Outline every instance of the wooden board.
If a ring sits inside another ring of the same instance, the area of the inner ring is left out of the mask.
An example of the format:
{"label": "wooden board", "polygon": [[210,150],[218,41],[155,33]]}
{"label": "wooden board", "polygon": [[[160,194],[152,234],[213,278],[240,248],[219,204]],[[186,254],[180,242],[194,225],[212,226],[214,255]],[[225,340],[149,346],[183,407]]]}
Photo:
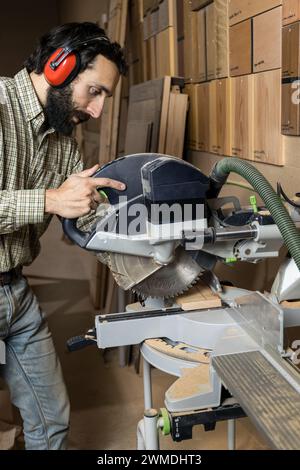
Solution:
{"label": "wooden board", "polygon": [[145,121],[129,121],[127,127],[126,133],[125,148],[125,155],[130,155],[140,153],[145,153],[150,151],[151,141],[151,134],[153,123]]}
{"label": "wooden board", "polygon": [[158,32],[160,32],[167,28],[172,27],[176,28],[176,1],[174,0],[163,0],[159,3],[158,8]]}
{"label": "wooden board", "polygon": [[201,9],[210,3],[214,2],[212,1],[214,0],[191,0],[190,3],[190,8],[193,12],[194,11]]}
{"label": "wooden board", "polygon": [[300,76],[300,22],[283,27],[282,30],[282,78],[296,78]]}
{"label": "wooden board", "polygon": [[253,75],[248,75],[246,76],[231,78],[231,114],[232,118],[231,137],[231,155],[234,156],[247,159],[252,159],[253,133]]}
{"label": "wooden board", "polygon": [[219,154],[218,137],[218,127],[217,104],[217,81],[216,80],[209,82],[209,152]]}
{"label": "wooden board", "polygon": [[227,78],[227,79],[218,80],[216,85],[217,89],[216,105],[217,107],[217,133],[218,151],[219,155],[230,155],[231,151],[231,90],[230,83],[231,79]]}
{"label": "wooden board", "polygon": [[196,85],[197,106],[198,112],[198,126],[197,139],[198,137],[197,146],[198,151],[209,151],[209,118],[208,120],[209,114],[209,86],[208,82],[203,84]]}
{"label": "wooden board", "polygon": [[281,127],[281,70],[274,70],[253,75],[254,85],[254,133],[253,160],[261,162],[270,163],[276,165],[283,165],[282,150]]}
{"label": "wooden board", "polygon": [[186,120],[188,103],[188,95],[184,94],[176,93],[170,93],[169,108],[167,126],[166,145],[164,153],[175,157],[182,158],[183,154],[185,131]]}
{"label": "wooden board", "polygon": [[300,0],[283,0],[283,13],[282,17],[283,25],[287,25],[295,22],[300,20]]}
{"label": "wooden board", "polygon": [[157,151],[162,154],[165,152],[165,148],[167,129],[167,125],[169,105],[170,94],[171,82],[171,77],[168,76],[164,78],[162,94],[160,121],[159,134],[158,146]]}
{"label": "wooden board", "polygon": [[184,76],[187,81],[192,81],[194,76],[194,71],[198,69],[198,54],[196,53],[193,54],[192,51],[197,43],[196,18],[196,14],[189,9],[189,0],[184,0]]}
{"label": "wooden board", "polygon": [[216,25],[216,13],[215,4],[213,3],[206,7],[206,27],[207,61],[207,79],[211,80],[216,78],[217,50]]}
{"label": "wooden board", "polygon": [[231,149],[231,120],[230,113],[231,101],[230,78],[227,79],[217,80],[210,82],[209,87],[209,149],[211,153],[215,153],[221,155],[230,155]]}
{"label": "wooden board", "polygon": [[192,69],[192,78],[197,82],[202,82],[206,81],[206,77],[207,73],[206,68],[206,44],[205,21],[205,10],[203,9],[191,14],[195,17],[194,23],[193,21],[192,26],[196,30],[194,34],[192,34],[196,36],[196,57],[194,57],[192,63],[195,65]]}
{"label": "wooden board", "polygon": [[137,85],[131,87],[130,90],[128,117],[128,123],[138,120],[146,122],[153,122],[152,138],[151,139],[150,151],[156,153],[158,147],[160,128],[160,119],[163,96],[165,80],[163,79],[155,79],[157,80],[150,81]]}
{"label": "wooden board", "polygon": [[156,43],[156,73],[155,78],[161,78],[167,75],[170,76],[177,76],[178,72],[177,54],[176,48],[177,40],[175,35],[175,31],[174,27],[169,27],[161,32],[155,37]]}
{"label": "wooden board", "polygon": [[229,76],[229,33],[228,10],[228,0],[215,0],[214,4],[216,12],[216,47],[217,51],[216,68],[216,78],[225,78]]}
{"label": "wooden board", "polygon": [[185,85],[184,91],[189,97],[189,102],[188,123],[187,142],[188,148],[193,150],[197,150],[198,134],[198,112],[199,112],[197,104],[197,89],[195,84]]}
{"label": "wooden board", "polygon": [[229,62],[230,76],[234,76],[247,75],[252,73],[252,24],[251,20],[247,20],[240,23],[230,27],[229,38],[229,47],[230,51],[229,56]]}
{"label": "wooden board", "polygon": [[281,60],[282,50],[281,48],[282,36],[281,32],[282,28],[282,8],[281,6],[253,18],[253,72],[260,72],[280,68],[281,66]]}
{"label": "wooden board", "polygon": [[262,13],[282,4],[282,0],[230,0],[229,7],[229,22],[231,26],[246,19],[250,18]]}
{"label": "wooden board", "polygon": [[199,283],[187,292],[187,293],[176,298],[176,303],[185,311],[220,307],[222,304],[221,299],[215,294],[211,290],[208,286],[201,282]]}
{"label": "wooden board", "polygon": [[293,87],[293,83],[282,84],[282,107],[281,128],[282,134],[286,135],[295,136],[300,136],[300,113],[299,96],[299,92],[297,92],[297,88]]}

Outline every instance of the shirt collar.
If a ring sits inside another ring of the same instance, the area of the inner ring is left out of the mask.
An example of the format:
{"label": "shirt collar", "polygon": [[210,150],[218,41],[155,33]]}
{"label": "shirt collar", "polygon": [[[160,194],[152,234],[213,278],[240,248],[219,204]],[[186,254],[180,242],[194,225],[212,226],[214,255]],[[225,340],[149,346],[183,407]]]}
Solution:
{"label": "shirt collar", "polygon": [[34,130],[38,134],[41,128],[45,121],[45,117],[43,109],[40,103],[27,70],[25,68],[18,72],[14,77],[16,85],[17,93],[21,106],[27,122],[31,121]]}

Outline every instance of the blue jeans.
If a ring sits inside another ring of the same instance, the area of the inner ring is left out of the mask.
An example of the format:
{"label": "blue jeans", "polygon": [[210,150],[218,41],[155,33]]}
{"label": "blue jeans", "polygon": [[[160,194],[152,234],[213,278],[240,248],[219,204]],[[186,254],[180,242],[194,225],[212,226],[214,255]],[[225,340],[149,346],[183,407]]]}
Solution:
{"label": "blue jeans", "polygon": [[24,432],[26,449],[44,450],[49,449],[65,449],[69,422],[69,401],[60,366],[54,347],[51,335],[37,300],[25,278],[20,275],[10,285],[0,286],[0,338],[6,343],[6,365],[0,365],[0,372],[10,389],[12,403],[19,408],[24,422]]}

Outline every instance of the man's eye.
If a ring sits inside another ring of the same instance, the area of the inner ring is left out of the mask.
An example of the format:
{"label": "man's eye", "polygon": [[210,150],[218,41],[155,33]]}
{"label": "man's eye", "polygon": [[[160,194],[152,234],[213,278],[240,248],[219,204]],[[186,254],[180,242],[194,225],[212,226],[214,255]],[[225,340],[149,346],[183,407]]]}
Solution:
{"label": "man's eye", "polygon": [[91,87],[90,90],[90,94],[94,96],[99,95],[97,94],[101,94],[101,90],[98,89],[94,87]]}

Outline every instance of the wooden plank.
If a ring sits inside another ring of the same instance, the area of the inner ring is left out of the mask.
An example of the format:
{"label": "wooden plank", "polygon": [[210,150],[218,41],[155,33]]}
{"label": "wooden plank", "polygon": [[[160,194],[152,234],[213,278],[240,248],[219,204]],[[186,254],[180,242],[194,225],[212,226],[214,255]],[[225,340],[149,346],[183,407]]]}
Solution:
{"label": "wooden plank", "polygon": [[281,132],[285,135],[296,136],[300,136],[300,114],[299,93],[297,89],[298,87],[294,88],[293,83],[282,84],[282,105],[281,128]]}
{"label": "wooden plank", "polygon": [[[195,46],[196,42],[195,27],[195,13],[191,12],[189,6],[189,0],[184,0],[184,76],[186,80],[191,81],[193,76],[194,65],[193,62],[194,58],[194,54],[192,54],[192,51]],[[196,54],[196,61],[198,60]]]}
{"label": "wooden plank", "polygon": [[194,13],[193,14],[195,18],[196,40],[197,53],[193,60],[194,66],[192,73],[192,79],[198,82],[202,82],[206,81],[207,72],[206,69],[206,43],[205,20],[205,8]]}
{"label": "wooden plank", "polygon": [[158,146],[158,153],[165,153],[165,148],[167,129],[167,125],[169,105],[170,94],[171,82],[171,78],[172,77],[168,76],[164,78],[163,86],[162,99],[160,119],[159,135]]}
{"label": "wooden plank", "polygon": [[125,155],[130,155],[138,153],[145,153],[150,151],[151,137],[151,131],[153,126],[153,122],[141,121],[129,121],[127,127],[126,133],[125,150]]}
{"label": "wooden plank", "polygon": [[189,104],[188,121],[187,144],[189,149],[196,150],[198,149],[197,145],[198,139],[198,118],[199,112],[197,104],[197,90],[195,84],[185,85],[184,91],[189,97]]}
{"label": "wooden plank", "polygon": [[216,80],[209,82],[209,152],[219,154],[218,139],[218,127],[217,104],[217,81]]}
{"label": "wooden plank", "polygon": [[229,76],[229,33],[228,10],[228,0],[215,0],[214,4],[216,12],[216,46],[217,50],[216,71],[216,78],[225,78]]}
{"label": "wooden plank", "polygon": [[218,153],[221,155],[231,155],[231,93],[230,80],[232,80],[228,78],[226,79],[218,80],[216,85],[217,89],[216,105],[217,107],[217,119],[216,123],[217,127],[217,131]]}
{"label": "wooden plank", "polygon": [[176,298],[176,303],[185,311],[220,307],[222,304],[221,299],[214,293],[204,283],[200,282],[191,289],[187,293]]}
{"label": "wooden plank", "polygon": [[149,46],[149,50],[150,70],[150,79],[153,80],[157,78],[158,78],[157,71],[156,51],[156,36],[154,36],[149,39],[148,40]]}
{"label": "wooden plank", "polygon": [[158,32],[160,32],[169,27],[176,27],[176,1],[174,0],[163,0],[159,3],[158,8],[159,6],[158,13]]}
{"label": "wooden plank", "polygon": [[197,135],[198,139],[197,144],[197,149],[200,151],[209,151],[209,118],[208,120],[209,112],[209,83],[204,83],[196,86],[197,103],[198,115],[198,130]]}
{"label": "wooden plank", "polygon": [[229,22],[230,26],[231,26],[244,20],[255,16],[278,6],[282,4],[282,0],[230,0],[229,7]]}
{"label": "wooden plank", "polygon": [[231,78],[231,114],[232,118],[231,137],[231,155],[247,159],[252,159],[253,155],[252,149],[253,145],[253,75],[248,75],[246,76]]}
{"label": "wooden plank", "polygon": [[216,24],[216,13],[215,4],[213,3],[206,7],[206,27],[207,61],[207,79],[211,80],[216,78],[217,51]]}
{"label": "wooden plank", "polygon": [[177,50],[176,48],[177,40],[175,36],[175,31],[174,26],[166,29],[161,32],[155,37],[156,43],[156,78],[161,78],[167,75],[173,76],[177,76],[177,61],[176,63]]}
{"label": "wooden plank", "polygon": [[300,0],[283,0],[283,18],[282,16],[283,25],[287,25],[295,22],[300,20]]}
{"label": "wooden plank", "polygon": [[253,20],[253,72],[260,72],[279,68],[281,67],[281,63],[282,47],[281,49],[282,37],[281,28],[282,22],[282,8],[281,6],[257,16]]}
{"label": "wooden plank", "polygon": [[165,153],[175,157],[182,158],[183,154],[185,131],[186,120],[188,103],[188,95],[184,94],[176,93],[170,93],[168,120],[166,142]]}
{"label": "wooden plank", "polygon": [[234,76],[247,75],[252,72],[252,25],[251,20],[247,20],[240,23],[230,27],[229,38],[230,36],[230,66],[229,64],[230,72],[230,76]]}
{"label": "wooden plank", "polygon": [[190,8],[192,11],[196,11],[203,8],[204,7],[209,4],[213,2],[213,0],[191,0],[190,3]]}
{"label": "wooden plank", "polygon": [[282,30],[282,78],[296,78],[300,76],[300,22],[283,27]]}
{"label": "wooden plank", "polygon": [[149,35],[150,37],[154,36],[159,33],[158,21],[159,17],[158,13],[159,11],[158,7],[156,8],[150,12],[149,17],[150,18]]}
{"label": "wooden plank", "polygon": [[153,128],[150,151],[155,153],[157,152],[160,133],[160,120],[162,105],[164,87],[165,79],[155,79],[157,80],[150,81],[133,86],[130,89],[128,116],[128,122],[137,120],[137,118],[142,121],[149,122],[153,122]]}
{"label": "wooden plank", "polygon": [[231,79],[231,114],[232,118],[231,137],[231,155],[237,157],[249,159],[253,159],[253,79],[253,75],[245,75],[242,77],[236,77]]}
{"label": "wooden plank", "polygon": [[261,162],[270,163],[276,165],[283,165],[282,150],[281,127],[281,70],[275,70],[256,74],[253,76],[254,84],[254,135],[253,160]]}

